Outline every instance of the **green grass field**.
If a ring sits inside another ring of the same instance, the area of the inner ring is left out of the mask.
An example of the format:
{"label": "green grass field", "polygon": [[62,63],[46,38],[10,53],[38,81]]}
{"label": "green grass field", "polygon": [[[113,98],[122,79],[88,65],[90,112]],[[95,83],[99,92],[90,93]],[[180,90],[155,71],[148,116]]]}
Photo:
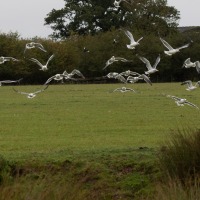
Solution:
{"label": "green grass field", "polygon": [[[52,85],[45,91],[32,99],[28,99],[23,95],[14,92],[10,86],[1,86],[0,112],[0,199],[4,200],[21,199],[59,200],[63,199],[72,200],[110,200],[117,199],[130,200],[155,199],[155,184],[166,176],[158,166],[158,154],[161,146],[165,145],[172,131],[181,128],[200,128],[199,121],[199,110],[190,106],[178,107],[172,99],[166,97],[167,94],[185,98],[200,107],[200,96],[199,89],[189,92],[179,83],[168,83],[148,85],[144,83],[126,86],[136,89],[138,93],[129,93],[110,92],[123,84],[106,84],[80,85],[76,84]],[[37,90],[40,86],[15,86],[20,91],[32,92]]]}
{"label": "green grass field", "polygon": [[[167,98],[162,94],[168,94],[185,98],[200,107],[200,89],[189,92],[179,83],[163,83],[150,85],[144,84],[136,84],[127,86],[135,89],[139,93],[119,93],[121,92],[109,93],[116,88],[124,85],[120,84],[107,84],[81,85],[77,84],[73,85],[68,84],[64,85],[50,85],[46,91],[37,95],[34,99],[27,99],[25,95],[21,95],[14,92],[10,86],[5,86],[1,87],[0,110],[0,154],[7,159],[17,161],[29,159],[56,160],[63,160],[77,155],[112,152],[121,152],[140,147],[144,147],[155,148],[161,145],[164,140],[167,139],[170,132],[175,129],[188,126],[196,128],[200,128],[199,119],[200,112],[196,109],[188,106],[178,107],[171,98]],[[16,86],[17,90],[31,92],[37,90],[40,86]]]}

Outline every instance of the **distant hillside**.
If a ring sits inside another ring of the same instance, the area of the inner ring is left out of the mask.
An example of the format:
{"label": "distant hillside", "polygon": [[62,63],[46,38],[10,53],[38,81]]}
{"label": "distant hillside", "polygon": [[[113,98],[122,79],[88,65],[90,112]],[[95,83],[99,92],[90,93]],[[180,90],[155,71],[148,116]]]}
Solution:
{"label": "distant hillside", "polygon": [[186,26],[182,27],[178,27],[178,30],[183,33],[184,32],[199,32],[200,34],[200,26]]}

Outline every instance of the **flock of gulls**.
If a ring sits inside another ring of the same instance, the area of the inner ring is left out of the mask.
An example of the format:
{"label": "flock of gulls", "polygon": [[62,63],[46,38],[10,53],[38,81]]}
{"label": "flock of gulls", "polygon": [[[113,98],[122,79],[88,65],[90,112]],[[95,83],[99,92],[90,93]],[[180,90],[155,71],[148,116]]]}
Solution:
{"label": "flock of gulls", "polygon": [[[150,78],[151,74],[153,74],[159,71],[157,67],[160,62],[161,58],[159,54],[155,61],[154,65],[151,65],[150,61],[146,58],[136,54],[136,55],[145,65],[147,70],[142,74],[129,70],[120,73],[114,72],[110,72],[102,78],[109,78],[116,79],[120,82],[126,84],[131,83],[135,83],[141,80],[144,81],[150,85],[152,85]],[[79,76],[80,78],[85,79],[82,73],[79,70],[75,69],[70,73],[66,71],[60,74],[56,74],[47,79],[41,88],[42,89],[30,93],[19,91],[13,87],[13,90],[16,92],[27,96],[27,98],[33,98],[39,93],[43,92],[49,87],[49,83],[54,80],[63,82],[65,80],[72,80],[76,81],[75,75]],[[171,56],[177,53],[182,49],[187,48],[191,45],[189,43],[177,48],[173,48],[167,41],[160,37],[160,41],[167,50],[164,50],[164,55]],[[126,44],[127,49],[132,50],[136,49],[142,40],[143,36],[136,41],[133,36],[131,32],[127,30],[123,30],[125,35],[126,35],[130,42],[129,44]],[[175,96],[169,95],[164,95],[174,100],[177,106],[181,106],[188,105],[200,109],[196,105],[188,101],[184,98],[180,98]],[[32,49],[37,48],[43,52],[47,52],[43,45],[35,42],[31,42],[26,44],[24,51],[24,58],[27,51]],[[191,62],[190,58],[187,58],[184,62],[182,68],[196,68],[197,73],[200,73],[200,61]],[[128,60],[124,58],[112,56],[111,58],[106,61],[105,66],[101,69],[104,70],[114,63],[117,62],[132,62],[132,60]],[[48,70],[48,66],[50,62],[55,56],[54,54],[50,56],[45,64],[43,64],[35,58],[30,58],[29,60],[37,64],[41,68],[38,70],[46,71]],[[187,85],[186,91],[190,91],[196,89],[200,84],[199,80],[194,86],[191,80],[187,80],[181,83],[181,85]],[[18,62],[21,60],[11,57],[6,57],[0,56],[0,64],[11,61]],[[136,92],[134,89],[123,86],[124,87],[114,89],[112,92]],[[116,9],[119,9],[122,2],[129,3],[128,1],[124,0],[115,0],[113,4]],[[20,83],[21,79],[17,80],[6,80],[0,81],[0,86],[3,84],[16,83]],[[85,46],[83,52],[89,52]],[[116,39],[113,41],[116,42]]]}

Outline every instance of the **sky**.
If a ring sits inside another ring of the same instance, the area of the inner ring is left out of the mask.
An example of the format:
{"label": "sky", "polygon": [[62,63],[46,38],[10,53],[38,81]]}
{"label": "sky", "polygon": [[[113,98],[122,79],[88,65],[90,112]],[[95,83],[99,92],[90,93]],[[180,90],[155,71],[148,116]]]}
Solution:
{"label": "sky", "polygon": [[[32,38],[36,36],[46,38],[54,31],[48,26],[44,26],[44,19],[49,12],[54,8],[59,9],[64,7],[64,0],[0,0],[1,9],[0,16],[0,33],[18,32],[22,38]],[[200,26],[199,14],[200,0],[168,0],[168,5],[173,6],[180,11],[181,18],[179,22],[179,26]]]}

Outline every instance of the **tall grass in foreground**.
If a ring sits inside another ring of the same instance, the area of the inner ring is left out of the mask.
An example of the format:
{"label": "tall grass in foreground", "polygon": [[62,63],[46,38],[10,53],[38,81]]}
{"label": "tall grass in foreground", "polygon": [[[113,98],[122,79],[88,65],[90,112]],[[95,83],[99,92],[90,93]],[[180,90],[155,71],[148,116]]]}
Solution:
{"label": "tall grass in foreground", "polygon": [[195,177],[192,181],[188,179],[187,182],[188,183],[184,186],[179,180],[170,180],[166,183],[165,184],[157,185],[156,190],[156,194],[154,198],[154,200],[198,200],[200,197],[200,179],[199,177]]}
{"label": "tall grass in foreground", "polygon": [[200,130],[187,128],[188,129],[179,129],[171,135],[170,139],[165,147],[161,149],[161,152],[159,156],[160,167],[162,172],[164,172],[164,177],[166,173],[166,177],[156,188],[156,195],[155,199],[164,200],[194,200],[200,198]]}
{"label": "tall grass in foreground", "polygon": [[177,132],[173,132],[170,140],[163,150],[161,152],[159,156],[160,165],[162,170],[167,174],[168,174],[170,178],[174,178],[179,179],[183,184],[185,179],[186,181],[188,178],[192,178],[196,175],[200,174],[200,130],[193,130],[189,128],[185,129],[178,129]]}

